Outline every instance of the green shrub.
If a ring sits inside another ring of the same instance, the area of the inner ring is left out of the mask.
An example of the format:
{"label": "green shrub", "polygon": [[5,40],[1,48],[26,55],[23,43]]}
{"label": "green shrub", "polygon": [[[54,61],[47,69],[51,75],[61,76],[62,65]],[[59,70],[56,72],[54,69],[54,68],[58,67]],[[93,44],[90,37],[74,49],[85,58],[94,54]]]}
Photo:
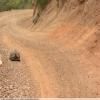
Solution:
{"label": "green shrub", "polygon": [[31,8],[32,6],[32,0],[0,0],[0,11],[2,11],[14,9],[18,9],[27,8]]}
{"label": "green shrub", "polygon": [[39,8],[44,9],[48,3],[50,1],[48,0],[36,0],[38,7],[41,7]]}

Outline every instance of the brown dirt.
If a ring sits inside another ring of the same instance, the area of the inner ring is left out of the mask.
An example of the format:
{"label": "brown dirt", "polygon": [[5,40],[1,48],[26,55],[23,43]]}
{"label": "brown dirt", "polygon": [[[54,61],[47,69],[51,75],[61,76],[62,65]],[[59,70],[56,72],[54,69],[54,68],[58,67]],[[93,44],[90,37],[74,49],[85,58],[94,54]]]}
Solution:
{"label": "brown dirt", "polygon": [[[12,71],[6,74],[12,76],[17,73],[19,75],[22,73],[21,77],[17,78],[15,76],[14,81],[18,84],[18,88],[23,86],[20,82],[29,83],[30,88],[25,95],[21,89],[19,93],[17,89],[15,94],[9,93],[8,96],[16,97],[20,96],[31,97],[83,97],[100,97],[100,65],[99,60],[100,56],[99,35],[100,34],[99,17],[100,12],[98,11],[99,9],[100,2],[96,0],[89,0],[84,3],[80,5],[76,0],[71,0],[64,3],[66,5],[59,9],[56,9],[53,1],[46,9],[41,16],[38,23],[34,26],[31,21],[32,21],[32,10],[22,10],[6,12],[0,13],[1,18],[0,19],[0,32],[1,48],[7,49],[7,51],[4,51],[9,53],[10,50],[17,49],[21,54],[22,59],[21,63],[14,64],[6,60],[8,54],[1,52],[2,56],[5,56],[4,62],[8,67],[13,65],[14,73],[12,69]],[[1,92],[0,96],[2,97],[5,96],[4,92]],[[4,65],[1,69],[9,70]],[[2,76],[5,75],[5,71],[4,70]],[[26,82],[29,78],[31,81]],[[29,90],[31,94],[27,94]],[[5,88],[5,93],[7,93],[7,91]],[[12,82],[11,78],[8,79]],[[3,77],[0,81],[3,81]],[[24,86],[28,87],[27,85]],[[23,77],[26,76],[26,78]]]}

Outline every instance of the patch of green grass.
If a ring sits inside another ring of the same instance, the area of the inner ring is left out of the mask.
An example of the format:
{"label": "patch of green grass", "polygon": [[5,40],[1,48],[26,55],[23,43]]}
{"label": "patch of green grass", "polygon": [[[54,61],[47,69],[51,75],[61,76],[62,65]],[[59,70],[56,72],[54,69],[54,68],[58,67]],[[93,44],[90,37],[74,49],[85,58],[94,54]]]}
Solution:
{"label": "patch of green grass", "polygon": [[0,11],[4,11],[14,9],[22,9],[25,8],[23,9],[27,8],[31,8],[32,6],[32,0],[0,0]]}

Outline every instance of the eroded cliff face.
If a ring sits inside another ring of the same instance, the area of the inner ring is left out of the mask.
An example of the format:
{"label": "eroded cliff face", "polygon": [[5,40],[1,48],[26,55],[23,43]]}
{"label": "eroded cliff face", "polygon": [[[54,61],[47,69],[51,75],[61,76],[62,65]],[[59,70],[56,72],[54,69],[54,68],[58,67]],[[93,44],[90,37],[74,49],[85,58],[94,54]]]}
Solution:
{"label": "eroded cliff face", "polygon": [[[73,41],[74,42],[78,42],[79,46],[81,43],[82,45],[86,42],[86,46],[88,42],[90,37],[96,33],[98,33],[99,29],[100,17],[100,1],[98,0],[52,0],[49,4],[44,10],[41,14],[37,24],[35,25],[33,29],[36,30],[42,30],[47,31],[49,30],[54,32],[52,32],[53,38],[55,35],[56,39],[60,40],[57,38],[63,39],[63,42],[67,44],[68,41],[68,43]],[[78,40],[79,36],[81,38]],[[72,38],[73,36],[73,40]],[[87,42],[85,41],[87,40]]]}
{"label": "eroded cliff face", "polygon": [[[51,0],[44,10],[39,14],[37,13],[38,18],[36,17],[37,18],[36,23],[33,27],[32,29],[35,31],[41,31],[49,33],[49,35],[55,39],[63,45],[65,46],[72,47],[76,46],[85,48],[93,52],[98,51],[100,47],[99,48],[100,30],[100,1],[98,0]],[[39,12],[38,10],[37,12]]]}
{"label": "eroded cliff face", "polygon": [[[63,19],[63,21],[67,20],[68,21],[73,21],[71,20],[76,21],[74,20],[78,21],[77,20],[81,22],[79,23],[83,23],[86,24],[84,23],[92,24],[95,23],[93,22],[98,23],[99,19],[100,11],[100,1],[98,0],[51,0],[51,1],[46,8],[42,11],[41,16],[41,18],[39,19],[42,19],[43,23],[50,22],[48,21],[49,20],[45,21],[45,18],[49,17],[50,20],[51,18],[50,14],[51,15],[54,16],[53,19],[54,21],[59,19]],[[40,22],[42,20],[38,21]]]}

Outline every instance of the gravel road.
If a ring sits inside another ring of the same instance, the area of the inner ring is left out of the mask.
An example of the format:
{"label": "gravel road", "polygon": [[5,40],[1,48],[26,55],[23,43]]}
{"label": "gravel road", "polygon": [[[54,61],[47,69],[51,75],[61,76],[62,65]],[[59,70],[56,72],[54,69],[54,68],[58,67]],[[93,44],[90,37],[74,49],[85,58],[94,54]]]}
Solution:
{"label": "gravel road", "polygon": [[[28,29],[29,28],[26,29],[18,23],[24,18],[25,19],[26,19],[31,16],[31,11],[29,10],[23,11],[13,11],[1,13],[0,14],[0,55],[2,56],[3,64],[4,65],[0,67],[0,97],[53,97],[99,97],[100,95],[98,88],[100,88],[100,81],[99,72],[100,68],[99,67],[95,67],[95,65],[88,57],[84,55],[85,54],[89,53],[87,52],[83,49],[75,48],[62,48],[62,46],[51,40],[46,33],[38,32],[33,32]],[[12,50],[15,49],[19,51],[21,55],[21,62],[13,62],[9,61],[9,54],[11,50]]]}

